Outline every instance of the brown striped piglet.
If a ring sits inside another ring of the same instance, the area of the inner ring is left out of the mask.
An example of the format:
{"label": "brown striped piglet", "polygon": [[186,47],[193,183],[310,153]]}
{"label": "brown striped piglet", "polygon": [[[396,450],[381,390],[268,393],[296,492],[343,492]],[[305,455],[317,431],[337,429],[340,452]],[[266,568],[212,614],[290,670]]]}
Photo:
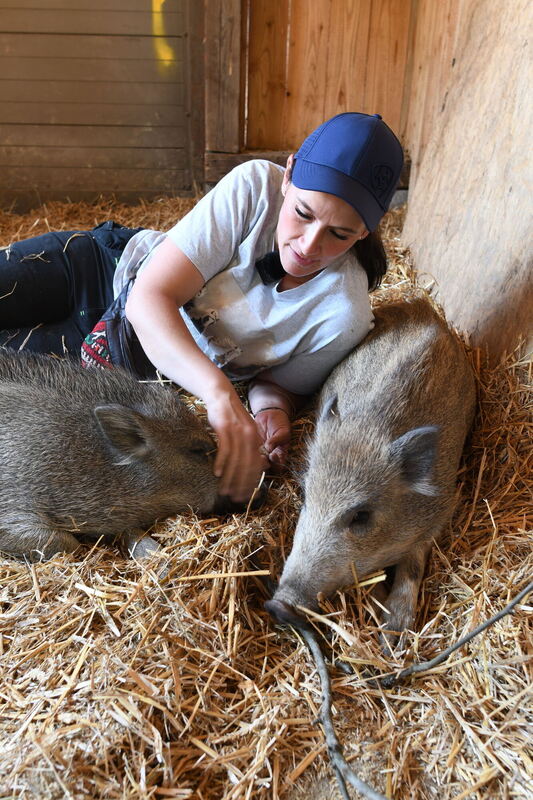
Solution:
{"label": "brown striped piglet", "polygon": [[73,552],[81,540],[116,540],[124,550],[139,558],[158,548],[155,540],[143,533],[156,519],[190,509],[202,512],[228,511],[226,499],[218,496],[218,481],[213,472],[216,445],[203,423],[179,398],[176,392],[161,385],[141,383],[121,369],[85,369],[70,361],[0,348],[0,552],[32,560],[46,559],[59,552]]}
{"label": "brown striped piglet", "polygon": [[364,576],[393,566],[391,590],[380,598],[387,611],[383,616],[384,637],[393,644],[398,634],[413,625],[419,588],[432,542],[439,539],[449,524],[453,509],[457,471],[465,439],[472,422],[475,406],[475,384],[472,370],[461,344],[426,298],[417,298],[383,305],[375,311],[375,326],[367,338],[334,369],[321,391],[316,427],[309,446],[303,486],[303,502],[296,529],[292,550],[285,564],[278,587],[266,608],[281,623],[295,622],[299,606],[316,608],[318,594],[328,595]]}

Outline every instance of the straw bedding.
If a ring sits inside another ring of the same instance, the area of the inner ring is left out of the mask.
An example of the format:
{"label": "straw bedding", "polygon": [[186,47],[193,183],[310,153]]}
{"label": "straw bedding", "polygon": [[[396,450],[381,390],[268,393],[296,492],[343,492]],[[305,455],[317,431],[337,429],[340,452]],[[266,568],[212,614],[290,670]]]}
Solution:
{"label": "straw bedding", "polygon": [[[289,630],[274,627],[261,606],[267,594],[258,571],[268,570],[275,578],[289,550],[299,506],[298,474],[304,465],[305,439],[313,429],[311,411],[296,422],[292,458],[285,474],[270,478],[269,501],[261,511],[225,518],[201,518],[189,513],[157,524],[153,533],[164,548],[144,566],[126,560],[107,547],[81,547],[76,554],[31,566],[0,559],[0,798],[106,798],[132,800],[150,798],[327,800],[338,797],[328,764],[322,732],[314,722],[322,698],[317,673],[304,644]],[[446,541],[433,551],[421,592],[416,628],[402,653],[384,657],[377,643],[375,609],[365,586],[338,594],[322,606],[324,621],[317,623],[332,678],[334,723],[352,769],[387,797],[495,800],[532,797],[531,597],[438,668],[388,690],[370,685],[375,672],[389,672],[412,660],[427,660],[500,609],[531,580],[531,419],[528,408],[531,363],[517,352],[493,370],[486,367],[479,352],[472,353],[479,389],[479,409],[459,477],[457,509]],[[168,199],[131,208],[109,200],[91,204],[52,203],[24,216],[0,212],[0,244],[51,229],[84,229],[104,220],[167,229],[194,201]],[[409,256],[400,246],[401,209],[388,214],[383,230],[392,265],[386,284],[375,297],[375,302],[413,290]],[[163,564],[171,569],[163,579],[158,578]]]}

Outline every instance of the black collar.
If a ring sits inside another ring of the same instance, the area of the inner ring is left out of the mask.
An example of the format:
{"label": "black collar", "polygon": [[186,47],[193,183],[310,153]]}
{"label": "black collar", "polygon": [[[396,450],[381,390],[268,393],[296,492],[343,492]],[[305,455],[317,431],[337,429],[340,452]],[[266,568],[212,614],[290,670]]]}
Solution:
{"label": "black collar", "polygon": [[268,253],[262,258],[255,262],[255,267],[259,274],[262,281],[265,285],[278,281],[286,274],[281,263],[278,250]]}

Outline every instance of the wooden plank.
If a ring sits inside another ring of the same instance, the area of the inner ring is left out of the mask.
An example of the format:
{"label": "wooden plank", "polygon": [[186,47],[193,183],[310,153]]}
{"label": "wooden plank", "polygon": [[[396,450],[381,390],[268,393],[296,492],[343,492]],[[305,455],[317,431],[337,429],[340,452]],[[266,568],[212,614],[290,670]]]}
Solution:
{"label": "wooden plank", "polygon": [[248,85],[247,122],[245,148],[249,150],[266,148],[282,149],[287,138],[283,129],[284,110],[287,104],[286,63],[289,16],[289,0],[281,0],[275,4],[267,0],[249,0],[248,7],[249,22],[248,47]]}
{"label": "wooden plank", "polygon": [[184,73],[186,116],[190,179],[191,185],[202,187],[204,183],[204,165],[203,160],[205,149],[205,57],[204,53],[205,39],[205,14],[204,7],[195,0],[187,0],[185,7],[185,24],[187,35],[184,47],[184,60],[185,68]]}
{"label": "wooden plank", "polygon": [[239,152],[241,136],[239,116],[240,108],[241,9],[239,0],[211,0],[206,7],[206,134],[206,148],[211,151]]}
{"label": "wooden plank", "polygon": [[174,83],[183,81],[183,65],[181,52],[175,52],[175,61],[166,61],[164,70],[160,70],[160,62],[154,59],[96,59],[84,57],[66,59],[62,57],[0,57],[0,81],[4,80],[71,81],[99,81],[104,75],[107,82],[136,83]]}
{"label": "wooden plank", "polygon": [[184,106],[184,86],[179,83],[152,83],[124,84],[119,82],[95,81],[24,81],[0,80],[0,121],[3,117],[2,103],[19,103],[56,105],[86,102],[89,106],[94,103],[118,105],[141,105],[157,107],[168,105]]}
{"label": "wooden plank", "polygon": [[66,196],[72,191],[79,190],[81,186],[84,191],[96,192],[106,194],[121,191],[135,191],[141,196],[145,189],[162,193],[177,192],[186,187],[184,169],[139,169],[135,167],[111,168],[94,168],[78,166],[74,169],[70,167],[55,167],[52,171],[47,167],[2,167],[2,191],[14,190],[23,191],[39,191],[41,196],[49,196],[49,192],[59,192]]}
{"label": "wooden plank", "polygon": [[454,61],[457,55],[457,38],[461,29],[462,20],[467,21],[465,0],[444,0],[437,4],[427,0],[419,0],[417,8],[417,18],[414,39],[412,72],[413,76],[409,91],[409,107],[405,129],[405,142],[413,160],[413,177],[415,176],[424,154],[425,149],[446,98],[449,85],[454,78]]}
{"label": "wooden plank", "polygon": [[368,82],[368,73],[369,51],[372,46],[369,35],[374,4],[371,0],[358,0],[357,2],[333,3],[328,24],[328,49],[329,53],[326,64],[326,82],[323,90],[325,99],[323,115],[325,119],[344,111],[359,111],[373,113],[378,112],[379,108],[370,108],[366,100],[366,89]]}
{"label": "wooden plank", "polygon": [[[454,64],[445,83],[442,72],[436,80],[440,103],[435,109],[431,132],[412,182],[403,239],[413,253],[414,263],[422,278],[435,280],[434,291],[450,322],[469,335],[472,344],[487,350],[494,362],[505,351],[513,350],[521,334],[532,335],[533,290],[531,244],[533,217],[530,186],[531,166],[529,157],[533,110],[530,100],[531,68],[533,25],[529,0],[499,3],[494,0],[465,0],[461,11],[468,24],[460,25],[456,40],[453,27],[441,29],[437,38],[450,37],[445,49],[452,48]],[[425,32],[419,29],[419,43]]]}
{"label": "wooden plank", "polygon": [[[257,150],[253,151],[246,151],[236,154],[213,153],[209,152],[205,152],[205,178],[206,182],[215,183],[235,166],[246,161],[253,159],[263,159],[271,161],[285,167],[286,163],[291,151],[264,151]],[[406,159],[403,166],[398,185],[398,189],[404,189],[409,186],[410,174],[410,161]]]}
{"label": "wooden plank", "polygon": [[[111,10],[129,13],[134,11],[145,12],[150,5],[150,0],[27,0],[0,0],[0,11],[16,8],[21,9],[35,9],[46,10],[51,8],[65,10],[85,10],[94,13]],[[168,9],[163,5],[163,13],[171,10],[175,13],[183,13],[183,0],[171,0],[171,4],[167,1]]]}
{"label": "wooden plank", "polygon": [[155,127],[91,125],[12,125],[0,124],[0,141],[4,146],[63,147],[119,147],[142,148],[187,147],[187,129],[184,122],[181,126]]}
{"label": "wooden plank", "polygon": [[39,147],[35,146],[0,146],[0,169],[13,168],[47,167],[52,170],[58,167],[76,169],[80,167],[101,168],[130,168],[133,163],[136,169],[186,169],[186,156],[183,148],[151,148],[131,147],[125,143],[121,147],[90,147],[56,146]]}
{"label": "wooden plank", "polygon": [[399,133],[403,103],[403,87],[406,71],[412,4],[410,0],[314,0],[312,6],[305,0],[285,0],[275,5],[264,0],[254,0],[250,7],[249,88],[247,146],[251,148],[296,149],[306,135],[327,118],[341,112],[351,110],[382,114],[390,126]]}
{"label": "wooden plank", "polygon": [[253,159],[264,159],[285,166],[290,151],[247,151],[236,154],[227,153],[216,153],[206,152],[205,157],[205,181],[208,183],[215,183],[237,165]]}
{"label": "wooden plank", "polygon": [[168,61],[181,60],[184,33],[182,29],[178,35],[164,39],[170,50],[161,54],[156,50],[154,37],[148,36],[98,35],[88,35],[84,32],[68,34],[42,33],[0,33],[0,55],[23,58],[49,57],[52,55],[57,58],[68,59],[84,58],[114,60],[133,60],[144,59],[164,62]]}
{"label": "wooden plank", "polygon": [[179,13],[167,12],[133,11],[129,10],[119,11],[101,9],[97,14],[93,10],[61,9],[48,8],[44,9],[24,9],[4,8],[2,12],[2,28],[3,32],[70,34],[76,33],[109,35],[152,35],[154,27],[163,32],[165,37],[178,35],[183,30],[183,16]]}
{"label": "wooden plank", "polygon": [[118,105],[107,103],[66,103],[53,106],[47,103],[4,102],[0,106],[0,122],[8,124],[67,125],[94,125],[97,120],[104,125],[145,126],[179,126],[183,124],[184,110],[176,105],[161,106],[128,104]]}
{"label": "wooden plank", "polygon": [[404,82],[407,62],[407,45],[409,40],[411,4],[402,0],[373,0],[370,21],[366,86],[362,110],[368,113],[380,113],[387,122],[396,132],[400,132]]}
{"label": "wooden plank", "polygon": [[428,84],[430,49],[436,36],[434,25],[435,21],[436,4],[431,4],[421,0],[418,5],[414,38],[413,65],[413,76],[408,108],[408,113],[406,129],[406,142],[413,161],[413,175],[415,175],[418,166],[421,149],[422,131],[426,123],[425,118],[426,110],[425,105],[428,94]]}
{"label": "wooden plank", "polygon": [[43,202],[55,200],[63,201],[67,200],[74,203],[82,201],[93,203],[103,196],[109,198],[111,202],[117,201],[136,205],[141,202],[159,199],[163,200],[167,197],[185,196],[189,197],[195,195],[191,190],[178,188],[166,192],[159,189],[145,189],[132,191],[116,190],[108,195],[99,191],[84,190],[79,188],[69,190],[67,196],[63,190],[47,190],[45,197],[37,190],[26,189],[22,190],[18,189],[3,190],[0,185],[0,208],[7,209],[15,213],[24,213],[41,206]]}
{"label": "wooden plank", "polygon": [[[330,48],[329,36],[331,3],[327,0],[316,0],[311,8],[305,0],[294,0],[290,6],[289,36],[287,56],[287,100],[282,121],[284,136],[286,140],[285,149],[296,149],[304,137],[325,120],[326,74],[325,66],[329,58]],[[335,47],[343,47],[342,40],[334,43]]]}
{"label": "wooden plank", "polygon": [[407,146],[407,131],[414,70],[415,37],[418,14],[418,10],[419,0],[410,0],[410,16],[406,47],[407,51],[402,92],[402,100],[400,116],[400,127],[398,133],[400,140],[404,146],[404,154],[411,160],[411,155]]}

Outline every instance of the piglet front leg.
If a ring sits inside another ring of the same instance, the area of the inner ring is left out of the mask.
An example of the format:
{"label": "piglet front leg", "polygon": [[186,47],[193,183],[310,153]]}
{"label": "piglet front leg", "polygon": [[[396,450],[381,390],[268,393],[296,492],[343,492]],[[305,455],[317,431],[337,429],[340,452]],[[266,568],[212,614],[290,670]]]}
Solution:
{"label": "piglet front leg", "polygon": [[21,558],[33,563],[50,559],[58,553],[73,553],[79,546],[79,542],[72,534],[66,531],[52,529],[43,524],[37,516],[28,515],[27,517],[22,516],[17,519],[11,519],[5,526],[0,528],[0,551],[16,558]]}
{"label": "piglet front leg", "polygon": [[393,585],[383,604],[389,611],[381,613],[383,620],[381,638],[383,648],[386,652],[395,647],[399,640],[401,634],[407,629],[412,628],[416,613],[416,607],[420,585],[422,580],[427,559],[431,547],[431,543],[418,543],[414,549],[396,564]]}

